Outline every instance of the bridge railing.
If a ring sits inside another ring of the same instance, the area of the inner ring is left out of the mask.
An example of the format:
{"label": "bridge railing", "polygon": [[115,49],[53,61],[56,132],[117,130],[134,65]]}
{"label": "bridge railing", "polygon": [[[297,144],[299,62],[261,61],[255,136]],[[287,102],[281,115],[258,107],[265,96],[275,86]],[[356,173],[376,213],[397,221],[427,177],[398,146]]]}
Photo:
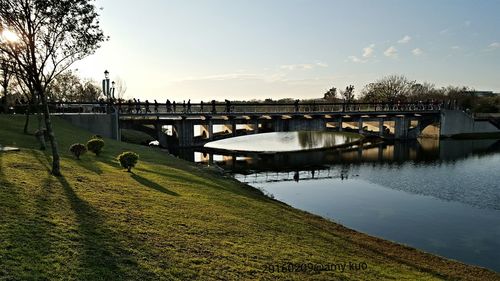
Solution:
{"label": "bridge railing", "polygon": [[444,106],[440,103],[345,103],[301,103],[297,104],[291,103],[233,103],[227,104],[221,103],[211,104],[203,103],[198,103],[187,105],[179,104],[168,106],[162,104],[132,103],[134,104],[123,103],[114,105],[123,113],[126,114],[221,114],[270,114],[317,113],[340,112],[367,112],[390,111],[435,111],[439,110]]}
{"label": "bridge railing", "polygon": [[[415,103],[321,103],[222,103],[219,102],[214,104],[208,103],[178,104],[142,103],[117,102],[113,103],[109,102],[49,102],[49,109],[51,113],[57,113],[61,114],[70,113],[80,113],[107,114],[118,111],[122,114],[138,115],[151,114],[170,114],[174,115],[195,114],[262,114],[324,113],[335,112],[373,112],[396,111],[437,111],[444,107],[444,103],[425,103],[421,102]],[[10,113],[24,113],[29,108],[31,112],[35,112],[37,108],[33,105],[23,104],[18,104],[10,108]]]}

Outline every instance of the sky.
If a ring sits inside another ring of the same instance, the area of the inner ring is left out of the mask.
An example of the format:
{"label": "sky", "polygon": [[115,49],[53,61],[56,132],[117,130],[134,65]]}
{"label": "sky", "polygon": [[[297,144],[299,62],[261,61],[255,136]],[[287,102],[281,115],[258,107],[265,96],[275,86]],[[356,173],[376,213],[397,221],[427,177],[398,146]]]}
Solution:
{"label": "sky", "polygon": [[103,31],[111,38],[92,55],[74,65],[80,76],[102,80],[104,70],[108,70],[112,79],[124,81],[127,87],[125,97],[163,101],[167,99],[176,100],[208,101],[214,99],[243,100],[273,98],[320,98],[331,87],[342,89],[353,83],[358,94],[366,84],[388,75],[399,74],[420,82],[430,82],[439,87],[448,85],[469,86],[477,90],[500,91],[500,0],[465,1],[461,0],[421,0],[417,1],[373,0],[353,0],[349,1],[319,0],[97,0],[96,5],[102,8],[100,22]]}

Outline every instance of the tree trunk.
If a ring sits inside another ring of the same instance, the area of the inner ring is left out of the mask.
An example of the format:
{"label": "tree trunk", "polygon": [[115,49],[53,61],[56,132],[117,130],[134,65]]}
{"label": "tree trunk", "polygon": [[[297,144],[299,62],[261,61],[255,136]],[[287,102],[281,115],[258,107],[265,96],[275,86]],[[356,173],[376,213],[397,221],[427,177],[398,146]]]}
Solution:
{"label": "tree trunk", "polygon": [[26,110],[26,115],[24,128],[23,130],[24,134],[28,134],[28,130],[30,115],[30,104],[28,103]]}
{"label": "tree trunk", "polygon": [[[42,132],[46,130],[45,129],[42,124],[43,120],[41,111],[40,110],[40,99],[36,93],[34,93],[33,96],[33,103],[37,117],[38,123],[38,132]],[[44,134],[39,138],[40,146],[40,150],[45,150],[46,148],[45,134]]]}
{"label": "tree trunk", "polygon": [[5,79],[4,77],[4,81],[3,88],[4,98],[3,109],[5,114],[9,113],[8,112],[8,83],[5,83]]}
{"label": "tree trunk", "polygon": [[47,132],[50,141],[52,153],[52,174],[56,176],[61,176],[60,167],[60,158],[57,141],[53,130],[50,115],[49,107],[47,101],[46,95],[39,88],[38,93],[42,103],[42,108],[44,115],[44,119]]}

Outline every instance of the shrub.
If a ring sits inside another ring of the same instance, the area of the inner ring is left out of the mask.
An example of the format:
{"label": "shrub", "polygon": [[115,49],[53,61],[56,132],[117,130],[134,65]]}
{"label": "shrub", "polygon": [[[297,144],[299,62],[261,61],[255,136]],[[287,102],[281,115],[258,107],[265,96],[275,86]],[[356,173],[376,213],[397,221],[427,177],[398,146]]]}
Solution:
{"label": "shrub", "polygon": [[96,156],[98,156],[102,150],[103,146],[104,146],[104,142],[102,139],[98,138],[96,138],[89,140],[87,143],[87,149],[92,152],[95,153]]}
{"label": "shrub", "polygon": [[130,172],[133,166],[134,167],[135,166],[139,158],[139,155],[133,152],[127,151],[128,152],[124,152],[118,156],[118,159],[122,167],[127,169],[128,172]]}
{"label": "shrub", "polygon": [[102,139],[103,137],[101,135],[97,134],[95,135],[94,135],[90,138],[93,139]]}
{"label": "shrub", "polygon": [[80,156],[86,152],[87,151],[86,146],[80,143],[76,143],[72,145],[71,144],[69,151],[78,159],[80,159]]}

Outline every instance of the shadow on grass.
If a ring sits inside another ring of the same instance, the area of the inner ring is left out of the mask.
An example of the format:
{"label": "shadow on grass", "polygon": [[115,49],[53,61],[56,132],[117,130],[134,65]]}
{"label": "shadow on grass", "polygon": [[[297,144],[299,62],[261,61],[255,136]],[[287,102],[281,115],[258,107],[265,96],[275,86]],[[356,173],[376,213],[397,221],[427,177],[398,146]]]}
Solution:
{"label": "shadow on grass", "polygon": [[132,174],[131,177],[139,183],[143,185],[144,186],[148,187],[163,193],[174,196],[179,196],[179,194],[175,192],[171,191],[160,185],[141,176],[136,174]]}
{"label": "shadow on grass", "polygon": [[77,280],[124,280],[140,278],[147,280],[156,278],[155,274],[140,266],[133,254],[130,250],[125,248],[116,238],[118,234],[116,230],[112,230],[106,227],[106,221],[99,212],[87,202],[81,199],[64,176],[54,177],[50,175],[50,167],[42,157],[50,163],[51,159],[47,154],[37,153],[32,153],[38,161],[47,168],[48,176],[59,182],[62,187],[62,193],[67,199],[70,207],[75,217],[75,222],[78,235],[77,242],[78,248],[77,252],[79,263],[78,267],[68,271],[74,272]]}
{"label": "shadow on grass", "polygon": [[202,186],[225,190],[233,193],[261,201],[266,201],[267,199],[260,190],[252,188],[243,188],[243,185],[240,187],[235,186],[231,187],[228,186],[228,180],[222,178],[218,179],[213,176],[209,179],[202,178],[201,176],[194,175],[190,176],[186,176],[176,173],[175,175],[174,173],[170,174],[143,168],[138,168],[138,170],[149,173],[153,173],[164,177],[173,179],[181,182],[188,183],[193,183]]}
{"label": "shadow on grass", "polygon": [[44,259],[50,253],[51,245],[47,238],[47,225],[41,222],[39,218],[33,216],[33,213],[24,206],[31,204],[25,196],[25,192],[14,183],[4,173],[3,160],[0,156],[0,208],[2,227],[2,231],[0,231],[0,280],[7,280],[36,279],[48,279],[48,273],[39,262]]}
{"label": "shadow on grass", "polygon": [[104,172],[98,167],[98,160],[92,160],[86,159],[76,160],[75,158],[75,163],[76,163],[83,168],[84,168],[89,171],[99,175],[100,175]]}

